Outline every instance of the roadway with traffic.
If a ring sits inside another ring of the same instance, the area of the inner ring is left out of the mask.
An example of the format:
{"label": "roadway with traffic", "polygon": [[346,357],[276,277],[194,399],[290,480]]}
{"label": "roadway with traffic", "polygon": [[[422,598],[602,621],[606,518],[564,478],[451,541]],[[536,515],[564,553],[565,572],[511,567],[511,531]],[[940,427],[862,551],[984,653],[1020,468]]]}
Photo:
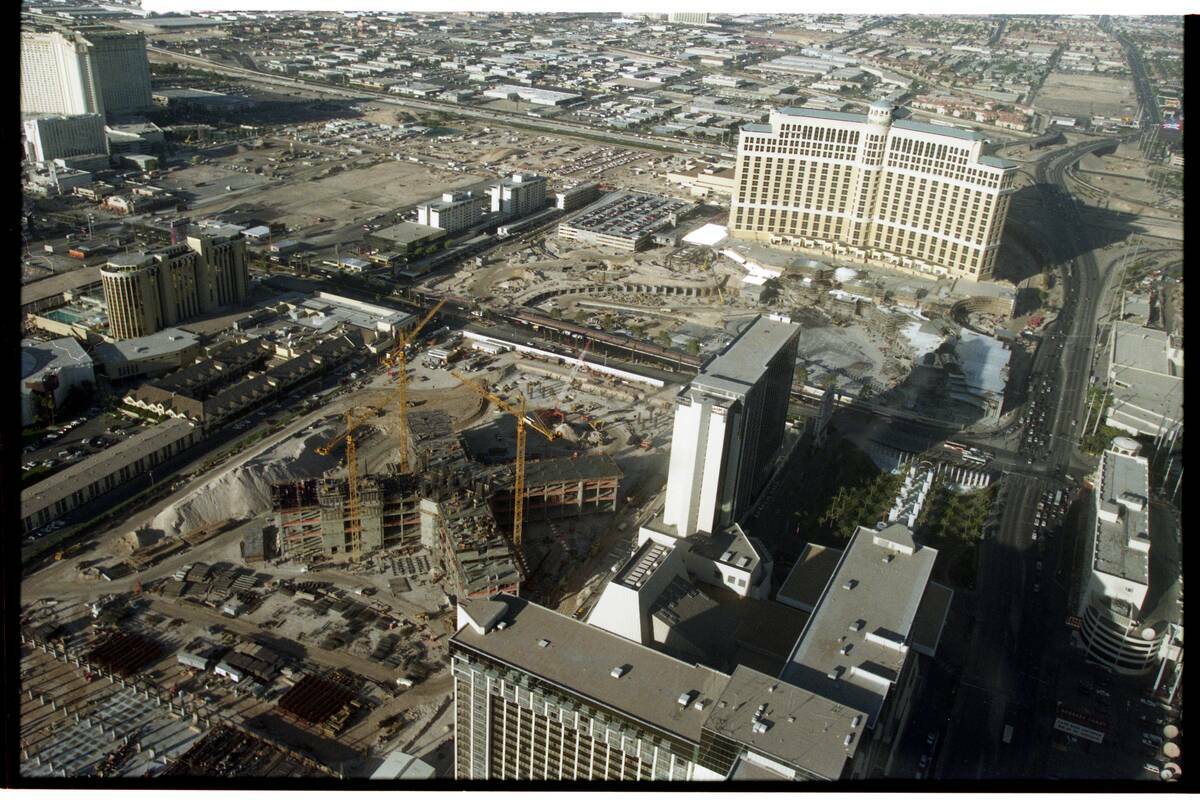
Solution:
{"label": "roadway with traffic", "polygon": [[[960,680],[946,745],[935,774],[950,778],[1033,777],[1043,774],[1054,710],[1038,702],[1056,681],[1056,653],[1066,640],[1065,621],[1068,585],[1048,580],[1044,591],[1034,592],[1035,566],[1040,560],[1048,574],[1058,574],[1059,545],[1040,553],[1032,537],[1037,502],[1058,488],[1069,488],[1082,471],[1074,460],[1078,428],[1091,369],[1099,304],[1112,272],[1101,275],[1094,253],[1094,242],[1063,182],[1067,166],[1089,152],[1113,145],[1111,139],[1084,143],[1049,155],[1036,166],[1037,183],[1046,218],[1055,220],[1052,261],[1063,268],[1064,303],[1037,352],[1030,379],[1032,385],[1047,387],[1040,393],[1049,417],[1043,422],[1045,443],[1002,478],[999,519],[994,534],[981,545],[978,582],[972,599],[974,626]],[[1004,725],[1011,724],[1021,739],[1013,745],[1003,745],[1001,738]]]}
{"label": "roadway with traffic", "polygon": [[730,159],[734,154],[727,149],[687,143],[677,139],[652,135],[623,133],[615,130],[602,129],[581,123],[542,119],[520,113],[478,108],[456,103],[423,99],[401,98],[365,89],[341,89],[330,85],[265,73],[153,46],[147,46],[149,52],[162,58],[184,63],[223,75],[254,83],[335,96],[353,100],[375,102],[407,108],[431,111],[484,120],[492,123],[504,122],[521,127],[538,129],[566,135],[572,135],[618,142],[637,147],[658,149],[688,154],[701,154]]}

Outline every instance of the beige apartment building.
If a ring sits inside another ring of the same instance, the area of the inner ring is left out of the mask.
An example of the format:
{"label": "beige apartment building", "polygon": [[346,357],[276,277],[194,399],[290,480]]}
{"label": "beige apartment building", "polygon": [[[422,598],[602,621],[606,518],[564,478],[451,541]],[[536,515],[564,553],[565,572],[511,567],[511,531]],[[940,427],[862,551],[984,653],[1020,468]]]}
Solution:
{"label": "beige apartment building", "polygon": [[972,131],[896,118],[893,105],[879,100],[866,115],[787,107],[772,112],[768,124],[743,125],[739,142],[729,225],[732,236],[796,249],[821,252],[918,273],[982,280],[991,279],[1014,184],[1016,163],[983,153],[984,137]]}

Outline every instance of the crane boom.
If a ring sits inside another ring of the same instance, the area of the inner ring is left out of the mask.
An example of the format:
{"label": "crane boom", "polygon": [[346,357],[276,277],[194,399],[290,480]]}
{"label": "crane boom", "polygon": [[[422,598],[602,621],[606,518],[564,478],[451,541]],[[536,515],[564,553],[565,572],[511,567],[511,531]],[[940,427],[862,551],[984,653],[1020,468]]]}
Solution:
{"label": "crane boom", "polygon": [[398,468],[400,474],[407,474],[410,469],[409,454],[409,433],[407,423],[407,348],[420,332],[445,303],[447,299],[443,298],[434,305],[413,329],[400,335],[397,347],[388,360],[397,368],[397,396],[399,421],[398,430]]}
{"label": "crane boom", "polygon": [[516,406],[491,392],[455,371],[450,371],[454,377],[500,410],[516,417],[516,451],[513,496],[514,506],[512,543],[519,550],[521,545],[523,528],[523,515],[525,500],[525,470],[526,426],[532,427],[544,436],[549,442],[559,437],[558,433],[546,427],[526,413],[526,400],[522,394]]}

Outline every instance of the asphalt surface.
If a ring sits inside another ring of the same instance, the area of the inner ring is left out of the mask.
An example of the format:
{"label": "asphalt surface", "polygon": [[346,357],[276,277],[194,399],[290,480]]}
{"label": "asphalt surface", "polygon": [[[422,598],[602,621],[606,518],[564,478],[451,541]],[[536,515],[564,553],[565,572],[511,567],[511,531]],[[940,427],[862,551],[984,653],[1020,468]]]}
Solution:
{"label": "asphalt surface", "polygon": [[[1063,307],[1035,356],[1030,383],[1050,387],[1040,395],[1045,411],[1044,421],[1035,421],[1046,444],[1015,463],[1001,481],[1000,513],[993,535],[982,544],[973,612],[974,623],[944,749],[936,763],[934,775],[954,779],[1044,777],[1054,710],[1050,701],[1058,675],[1055,655],[1066,640],[1065,618],[1070,570],[1061,575],[1062,543],[1047,548],[1045,531],[1037,547],[1032,538],[1037,503],[1057,489],[1071,486],[1063,480],[1080,469],[1074,462],[1077,420],[1082,419],[1087,384],[1091,369],[1095,327],[1107,276],[1100,275],[1089,233],[1064,185],[1065,168],[1085,153],[1112,144],[1107,140],[1086,143],[1051,154],[1036,166],[1044,213],[1056,220],[1053,262],[1062,269],[1065,286]],[[1004,726],[1014,726],[1012,744],[1002,743]]]}

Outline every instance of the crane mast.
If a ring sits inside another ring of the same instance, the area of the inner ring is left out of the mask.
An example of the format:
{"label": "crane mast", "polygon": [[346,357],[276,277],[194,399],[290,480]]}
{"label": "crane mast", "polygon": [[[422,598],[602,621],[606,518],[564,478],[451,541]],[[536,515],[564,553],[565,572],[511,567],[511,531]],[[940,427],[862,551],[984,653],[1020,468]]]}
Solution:
{"label": "crane mast", "polygon": [[527,416],[526,411],[526,399],[522,394],[516,406],[466,378],[456,371],[451,371],[452,375],[469,388],[500,410],[516,417],[516,452],[514,484],[514,507],[512,540],[519,553],[522,539],[525,496],[525,457],[527,433],[526,426],[532,427],[540,433],[549,441],[554,441],[560,434]]}
{"label": "crane mast", "polygon": [[410,471],[409,450],[409,432],[407,424],[407,379],[407,347],[414,341],[421,331],[446,302],[444,298],[439,300],[411,331],[400,334],[397,348],[386,360],[397,368],[397,400],[399,404],[398,457],[398,470],[400,474],[406,474]]}

